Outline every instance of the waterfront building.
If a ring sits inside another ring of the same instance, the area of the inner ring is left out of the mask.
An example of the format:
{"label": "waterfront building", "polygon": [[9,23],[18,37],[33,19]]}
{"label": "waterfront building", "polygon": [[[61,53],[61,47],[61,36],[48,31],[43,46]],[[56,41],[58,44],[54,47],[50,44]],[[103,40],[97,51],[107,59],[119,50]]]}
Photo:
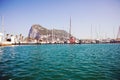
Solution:
{"label": "waterfront building", "polygon": [[4,41],[3,40],[3,33],[0,33],[0,42]]}
{"label": "waterfront building", "polygon": [[15,43],[15,38],[12,34],[11,37],[11,43]]}

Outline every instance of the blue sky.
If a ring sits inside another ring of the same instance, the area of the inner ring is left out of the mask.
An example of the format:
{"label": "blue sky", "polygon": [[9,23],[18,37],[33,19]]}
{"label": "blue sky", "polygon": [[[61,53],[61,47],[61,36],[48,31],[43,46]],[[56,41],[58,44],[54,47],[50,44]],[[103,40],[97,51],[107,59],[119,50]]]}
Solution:
{"label": "blue sky", "polygon": [[[70,17],[71,15],[72,29],[72,35],[73,35],[80,39],[86,38],[90,38],[91,36],[91,24],[92,26],[92,37],[95,38],[111,38],[116,37],[118,32],[118,29],[120,25],[120,0],[0,0],[0,16],[4,16],[4,20],[5,32],[14,35],[22,33],[25,36],[27,36],[30,28],[33,24],[39,24],[49,29],[55,28],[58,29],[63,29],[67,31],[69,30],[69,27]],[[0,20],[0,23],[1,24],[1,18]],[[1,25],[0,28],[1,30]],[[114,35],[115,32],[115,36]]]}

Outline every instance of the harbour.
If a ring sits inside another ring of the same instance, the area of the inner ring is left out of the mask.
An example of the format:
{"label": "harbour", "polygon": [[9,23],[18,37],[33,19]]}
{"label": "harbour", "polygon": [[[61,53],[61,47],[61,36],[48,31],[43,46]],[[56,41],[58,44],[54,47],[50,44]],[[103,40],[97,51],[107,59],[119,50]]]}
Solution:
{"label": "harbour", "polygon": [[[2,31],[0,33],[0,46],[18,45],[29,45],[34,44],[32,45],[37,44],[98,44],[113,43],[120,43],[120,27],[119,25],[118,33],[116,33],[117,37],[111,38],[108,37],[102,38],[92,38],[93,34],[92,27],[91,25],[91,33],[90,38],[85,39],[81,39],[77,38],[76,37],[72,35],[71,24],[71,18],[70,16],[69,32],[68,32],[64,30],[54,29],[55,28],[51,29],[48,29],[44,27],[39,24],[33,24],[30,29],[27,37],[23,36],[23,34],[16,35],[5,33],[4,26],[4,16],[1,17],[2,23]],[[98,37],[98,35],[96,32],[97,36]],[[115,33],[114,34],[115,36]]]}
{"label": "harbour", "polygon": [[0,0],[0,80],[120,80],[120,0]]}

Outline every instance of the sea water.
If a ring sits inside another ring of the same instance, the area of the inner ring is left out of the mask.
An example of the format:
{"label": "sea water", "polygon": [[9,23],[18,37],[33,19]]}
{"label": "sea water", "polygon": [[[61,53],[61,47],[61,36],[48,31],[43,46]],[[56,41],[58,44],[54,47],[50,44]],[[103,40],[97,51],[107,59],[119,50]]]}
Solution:
{"label": "sea water", "polygon": [[27,46],[22,45],[18,46],[0,47],[0,80],[120,80],[120,44],[45,44],[43,45],[25,45]]}

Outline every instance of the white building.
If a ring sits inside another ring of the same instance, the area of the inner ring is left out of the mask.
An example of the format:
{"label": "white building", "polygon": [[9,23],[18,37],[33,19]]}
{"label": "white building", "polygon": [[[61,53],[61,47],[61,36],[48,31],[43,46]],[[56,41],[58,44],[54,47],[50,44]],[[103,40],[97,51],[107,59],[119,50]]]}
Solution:
{"label": "white building", "polygon": [[15,43],[15,38],[12,34],[11,39],[11,43]]}
{"label": "white building", "polygon": [[0,42],[4,41],[3,40],[3,33],[0,33]]}

